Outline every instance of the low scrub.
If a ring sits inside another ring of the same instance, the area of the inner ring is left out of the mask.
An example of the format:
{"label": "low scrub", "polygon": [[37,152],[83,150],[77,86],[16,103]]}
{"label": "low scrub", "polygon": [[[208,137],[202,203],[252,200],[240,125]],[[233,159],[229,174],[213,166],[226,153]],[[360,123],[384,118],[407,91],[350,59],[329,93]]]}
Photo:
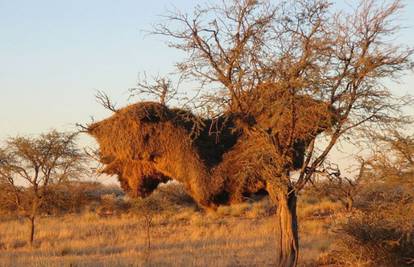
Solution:
{"label": "low scrub", "polygon": [[414,200],[412,192],[398,188],[384,190],[384,188],[378,187],[382,189],[376,192],[371,191],[371,196],[378,196],[368,200],[361,197],[359,204],[360,208],[356,210],[346,218],[337,224],[337,236],[336,241],[330,254],[325,260],[338,265],[345,266],[408,266],[414,264]]}

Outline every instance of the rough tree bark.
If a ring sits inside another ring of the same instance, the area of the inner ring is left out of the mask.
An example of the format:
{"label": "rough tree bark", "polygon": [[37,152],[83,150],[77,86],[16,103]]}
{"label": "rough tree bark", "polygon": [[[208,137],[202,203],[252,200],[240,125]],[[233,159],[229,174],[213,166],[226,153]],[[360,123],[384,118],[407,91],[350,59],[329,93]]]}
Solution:
{"label": "rough tree bark", "polygon": [[277,211],[275,217],[277,229],[276,233],[278,242],[278,267],[293,267],[297,265],[299,248],[298,231],[298,224],[296,211],[297,197],[295,191],[290,187],[282,187],[280,183],[272,182],[268,182],[268,191],[273,202],[277,207]]}

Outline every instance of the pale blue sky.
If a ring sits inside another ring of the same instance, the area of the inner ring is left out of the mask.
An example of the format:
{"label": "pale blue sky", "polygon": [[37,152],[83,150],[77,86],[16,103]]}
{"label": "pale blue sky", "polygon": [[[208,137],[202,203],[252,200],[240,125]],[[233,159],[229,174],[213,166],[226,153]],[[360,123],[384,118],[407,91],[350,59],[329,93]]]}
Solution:
{"label": "pale blue sky", "polygon": [[175,6],[184,9],[190,8],[192,1],[118,1],[79,1],[31,0],[23,1],[19,0],[7,1],[0,0],[0,139],[14,134],[35,134],[52,128],[68,129],[76,122],[86,122],[91,114],[99,118],[107,114],[94,100],[94,95],[97,89],[103,89],[115,99],[125,104],[127,89],[135,85],[138,73],[145,71],[149,73],[167,72],[177,58],[177,53],[169,49],[161,42],[143,33],[141,29],[150,29],[150,25],[158,20],[157,15],[161,13],[174,2]]}
{"label": "pale blue sky", "polygon": [[[188,12],[194,5],[206,1],[164,0],[145,1],[131,0],[70,0],[66,1],[46,0],[0,0],[0,140],[18,134],[35,134],[54,128],[61,130],[71,129],[76,122],[87,122],[91,114],[99,119],[109,114],[95,102],[94,95],[97,89],[103,89],[120,104],[125,104],[128,96],[127,89],[135,85],[138,73],[145,71],[149,73],[165,73],[172,70],[172,65],[180,56],[177,52],[165,46],[163,42],[151,36],[146,36],[141,30],[151,28],[150,24],[159,21],[158,15],[163,13],[168,8],[173,6]],[[408,28],[403,31],[397,41],[414,46],[414,0],[405,0],[406,8],[401,17],[401,23]],[[414,76],[410,73],[397,88],[399,93],[410,92],[414,83]]]}

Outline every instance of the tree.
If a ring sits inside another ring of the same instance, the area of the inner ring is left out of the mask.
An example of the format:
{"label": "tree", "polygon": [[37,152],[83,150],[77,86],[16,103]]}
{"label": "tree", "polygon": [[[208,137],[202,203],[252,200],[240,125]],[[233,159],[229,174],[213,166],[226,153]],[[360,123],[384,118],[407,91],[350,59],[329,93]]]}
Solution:
{"label": "tree", "polygon": [[408,184],[413,183],[412,179],[406,179],[406,177],[414,177],[414,136],[407,135],[395,129],[393,129],[377,135],[373,139],[377,145],[372,152],[372,155],[369,160],[369,164],[370,172],[376,176],[378,181],[394,184]]}
{"label": "tree", "polygon": [[[167,37],[169,47],[183,51],[188,56],[176,65],[183,78],[200,81],[202,92],[198,100],[205,103],[218,114],[235,113],[241,114],[251,132],[257,133],[257,146],[253,151],[262,165],[262,175],[266,178],[268,191],[272,199],[278,206],[275,222],[279,230],[279,266],[296,266],[298,257],[298,236],[296,210],[297,194],[320,168],[335,145],[345,138],[361,137],[361,128],[376,131],[403,122],[401,107],[407,104],[407,98],[398,98],[381,82],[385,79],[397,77],[404,71],[412,68],[411,56],[414,50],[393,44],[392,39],[399,29],[393,20],[402,6],[401,1],[397,0],[381,5],[372,0],[362,0],[353,10],[334,12],[331,1],[321,0],[280,1],[234,0],[215,5],[197,6],[191,15],[177,11],[167,13],[165,22],[154,26],[153,33]],[[305,155],[296,177],[294,171],[295,147],[302,144]],[[311,99],[325,104],[309,109],[303,99]]]}
{"label": "tree", "polygon": [[81,150],[76,147],[75,139],[78,134],[70,133],[64,133],[52,131],[36,137],[16,137],[8,139],[5,144],[0,150],[0,183],[4,189],[3,196],[7,196],[6,200],[17,208],[20,213],[30,221],[30,233],[29,240],[31,245],[34,240],[36,219],[39,214],[41,209],[50,204],[45,202],[53,195],[52,186],[64,183],[72,179],[81,176],[86,167],[86,158]]}
{"label": "tree", "polygon": [[[365,141],[370,142],[366,144],[371,148],[370,155],[365,158],[357,157],[357,165],[355,169],[350,171],[355,172],[354,176],[350,178],[342,174],[338,165],[325,162],[324,167],[315,174],[322,179],[313,184],[316,194],[323,196],[328,196],[336,201],[343,203],[347,211],[352,211],[355,196],[359,194],[364,194],[367,188],[372,187],[375,191],[379,183],[384,187],[389,187],[393,189],[400,188],[409,187],[413,184],[414,166],[414,140],[412,136],[404,134],[396,129],[394,129],[378,133]],[[364,196],[366,199],[371,197]]]}
{"label": "tree", "polygon": [[317,193],[322,196],[328,196],[334,200],[339,201],[344,205],[345,209],[349,212],[353,210],[355,196],[360,192],[364,183],[367,162],[363,158],[358,158],[358,162],[357,173],[354,177],[350,178],[342,174],[340,170],[338,165],[334,164],[329,164],[320,171],[317,172],[317,176],[321,176],[322,180],[317,183],[314,183],[315,188]]}
{"label": "tree", "polygon": [[156,211],[161,208],[157,205],[158,203],[151,198],[148,198],[141,201],[134,202],[133,208],[137,214],[139,214],[142,219],[141,224],[145,232],[145,245],[143,252],[145,261],[145,265],[151,265],[151,254],[152,244],[153,226],[153,222],[154,216]]}
{"label": "tree", "polygon": [[408,266],[414,262],[414,186],[414,165],[412,159],[414,155],[414,137],[406,132],[393,129],[376,136],[371,140],[370,145],[372,152],[364,161],[364,183],[358,193],[354,212],[348,216],[346,221],[338,222],[335,228],[337,237],[330,252],[330,264],[342,266],[348,265],[352,266],[360,264],[372,266]]}

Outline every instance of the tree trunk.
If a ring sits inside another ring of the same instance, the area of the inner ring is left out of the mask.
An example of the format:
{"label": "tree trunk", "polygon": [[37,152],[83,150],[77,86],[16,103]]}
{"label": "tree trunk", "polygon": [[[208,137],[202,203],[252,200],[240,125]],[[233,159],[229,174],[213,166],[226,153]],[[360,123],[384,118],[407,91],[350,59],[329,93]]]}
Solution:
{"label": "tree trunk", "polygon": [[145,266],[151,266],[151,236],[152,218],[152,214],[149,212],[151,211],[146,211],[146,213],[144,215],[145,224],[146,232],[146,247],[144,251],[144,254]]}
{"label": "tree trunk", "polygon": [[299,247],[298,244],[298,226],[296,210],[297,197],[294,191],[289,187],[283,189],[280,185],[274,184],[270,184],[268,190],[274,204],[277,205],[277,211],[275,217],[275,222],[277,227],[278,253],[279,267],[293,267],[297,265]]}
{"label": "tree trunk", "polygon": [[30,237],[29,239],[31,247],[33,245],[35,230],[35,216],[31,216],[29,217],[30,223]]}
{"label": "tree trunk", "polygon": [[350,196],[348,196],[346,200],[346,205],[345,203],[346,209],[347,212],[351,212],[353,208],[353,202],[354,202],[352,197]]}
{"label": "tree trunk", "polygon": [[37,187],[35,184],[34,188],[36,197],[33,202],[32,204],[32,208],[31,212],[29,216],[30,224],[30,235],[29,242],[30,240],[30,245],[33,245],[34,238],[35,232],[35,220],[38,208],[40,206],[41,202],[41,198],[37,196]]}

